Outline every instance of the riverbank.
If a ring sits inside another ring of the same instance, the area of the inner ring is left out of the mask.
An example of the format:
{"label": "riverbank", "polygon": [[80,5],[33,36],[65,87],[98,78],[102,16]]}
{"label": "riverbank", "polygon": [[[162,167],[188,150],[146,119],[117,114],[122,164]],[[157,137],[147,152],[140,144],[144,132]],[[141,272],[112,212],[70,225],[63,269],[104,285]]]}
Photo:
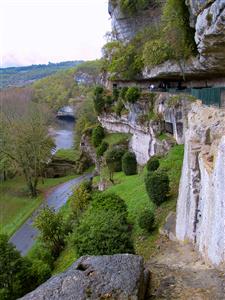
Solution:
{"label": "riverbank", "polygon": [[14,233],[29,217],[33,212],[36,209],[40,206],[44,199],[47,192],[52,188],[60,184],[70,180],[76,177],[75,175],[65,176],[67,177],[57,178],[50,178],[44,179],[44,182],[39,184],[39,196],[36,198],[32,198],[28,195],[25,183],[22,177],[16,177],[12,179],[8,180],[4,182],[0,182],[0,233],[7,234],[10,238]]}

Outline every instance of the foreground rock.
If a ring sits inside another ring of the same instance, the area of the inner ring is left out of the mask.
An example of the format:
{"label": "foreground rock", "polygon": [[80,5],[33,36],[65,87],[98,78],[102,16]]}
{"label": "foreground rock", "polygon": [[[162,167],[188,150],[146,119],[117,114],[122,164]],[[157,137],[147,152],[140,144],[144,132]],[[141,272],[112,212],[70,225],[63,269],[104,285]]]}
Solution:
{"label": "foreground rock", "polygon": [[117,254],[119,255],[107,256],[85,256],[76,261],[66,272],[51,278],[34,291],[20,299],[27,300],[40,300],[44,299],[65,300],[104,299],[117,299],[126,300],[130,299],[135,300],[144,299],[148,280],[148,273],[145,271],[142,257],[128,254]]}

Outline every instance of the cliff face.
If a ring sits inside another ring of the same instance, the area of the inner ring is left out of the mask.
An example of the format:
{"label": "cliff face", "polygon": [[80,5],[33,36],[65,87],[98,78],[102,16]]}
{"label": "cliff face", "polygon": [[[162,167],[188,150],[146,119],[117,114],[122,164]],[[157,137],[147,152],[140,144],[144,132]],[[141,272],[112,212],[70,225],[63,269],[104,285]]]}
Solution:
{"label": "cliff face", "polygon": [[225,180],[225,123],[224,119],[225,115],[225,111],[214,108],[205,107],[194,105],[188,117],[188,129],[185,134],[185,152],[182,175],[180,183],[179,197],[177,207],[176,235],[179,240],[183,241],[186,239],[191,240],[206,260],[216,265],[224,264],[225,258],[225,222],[225,198],[224,194]]}
{"label": "cliff face", "polygon": [[109,0],[109,4],[108,6],[110,15],[112,19],[112,29],[118,40],[125,41],[129,41],[133,37],[134,37],[137,32],[141,30],[145,27],[155,23],[159,22],[161,14],[161,10],[159,6],[155,5],[150,5],[147,9],[136,14],[135,17],[128,14],[124,14],[120,9],[119,0]]}
{"label": "cliff face", "polygon": [[[186,126],[186,117],[190,107],[190,101],[187,100],[185,96],[179,103],[175,103],[169,104],[170,94],[164,93],[157,93],[153,109],[155,116],[159,117],[155,120],[151,120],[144,122],[140,121],[141,117],[149,112],[148,107],[149,101],[147,100],[131,105],[127,105],[127,109],[129,110],[129,114],[121,117],[116,116],[116,114],[107,114],[99,116],[99,120],[103,127],[110,132],[131,133],[132,135],[129,146],[136,156],[138,164],[143,165],[148,161],[151,156],[165,154],[175,142],[181,145],[184,141],[183,133]],[[170,137],[164,139],[160,139],[160,134],[165,131],[170,133]]]}
{"label": "cliff face", "polygon": [[[195,28],[195,40],[197,47],[198,53],[197,57],[190,59],[185,66],[184,71],[189,78],[197,77],[208,78],[218,76],[225,76],[225,50],[225,0],[186,0],[186,5],[188,6],[190,14],[190,27]],[[112,20],[112,29],[117,33],[117,37],[121,40],[126,41],[132,37],[145,26],[150,26],[156,22],[160,21],[161,10],[159,7],[151,6],[146,10],[133,17],[123,16],[117,1],[113,7],[111,0],[110,2],[109,9]],[[152,69],[146,68],[143,72],[144,79],[171,77],[177,78],[181,77],[180,67],[173,61],[169,61]]]}

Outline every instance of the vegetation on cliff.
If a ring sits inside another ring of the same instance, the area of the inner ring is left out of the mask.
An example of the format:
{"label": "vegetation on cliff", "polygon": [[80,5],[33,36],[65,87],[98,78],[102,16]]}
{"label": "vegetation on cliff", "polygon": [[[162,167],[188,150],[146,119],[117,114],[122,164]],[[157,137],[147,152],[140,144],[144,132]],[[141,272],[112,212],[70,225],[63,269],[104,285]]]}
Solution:
{"label": "vegetation on cliff", "polygon": [[[154,67],[168,60],[173,60],[179,64],[182,73],[184,76],[184,67],[186,62],[189,57],[196,54],[196,45],[194,39],[194,30],[189,25],[189,11],[184,1],[176,0],[167,0],[163,6],[161,20],[157,25],[153,25],[136,34],[136,35],[129,43],[115,40],[112,36],[113,40],[104,46],[103,50],[103,54],[105,61],[105,66],[112,80],[119,79],[125,80],[138,79],[141,75],[142,71],[144,67]],[[127,12],[135,17],[135,15],[139,10],[149,6],[151,1],[144,1],[121,0],[120,5],[122,10]]]}

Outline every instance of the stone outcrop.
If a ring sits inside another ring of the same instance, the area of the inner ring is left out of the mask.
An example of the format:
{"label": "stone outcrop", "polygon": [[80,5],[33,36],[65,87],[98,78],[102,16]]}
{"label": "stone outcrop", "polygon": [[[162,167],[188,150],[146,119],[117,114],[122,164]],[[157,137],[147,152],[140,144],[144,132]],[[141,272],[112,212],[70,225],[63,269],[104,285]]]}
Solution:
{"label": "stone outcrop", "polygon": [[[147,162],[150,157],[156,155],[162,155],[168,152],[172,145],[176,142],[181,145],[184,141],[183,133],[186,126],[186,117],[192,103],[186,98],[187,96],[182,95],[180,101],[174,102],[174,103],[170,101],[172,95],[167,93],[156,93],[156,97],[153,110],[157,119],[148,121],[141,123],[140,121],[140,117],[149,113],[149,100],[141,101],[131,105],[126,104],[126,108],[129,110],[129,114],[119,117],[115,114],[107,114],[99,116],[99,121],[106,130],[110,132],[130,133],[132,136],[129,145],[130,150],[135,153],[138,164],[143,165]],[[168,132],[168,138],[161,140],[159,137],[162,132]]]}
{"label": "stone outcrop", "polygon": [[112,19],[112,30],[117,39],[123,41],[128,41],[132,39],[135,35],[138,32],[144,28],[159,22],[161,14],[161,9],[156,3],[151,3],[148,8],[139,12],[134,16],[127,14],[123,13],[120,8],[119,0],[109,0],[109,5],[108,7],[109,13]]}
{"label": "stone outcrop", "polygon": [[53,157],[53,158],[49,164],[47,166],[45,170],[45,177],[50,178],[54,178],[61,177],[76,173],[75,162],[67,159],[63,159],[55,157]]}
{"label": "stone outcrop", "polygon": [[204,258],[215,265],[222,265],[225,261],[225,198],[224,194],[225,178],[225,111],[210,107],[194,104],[188,118],[188,129],[185,134],[185,150],[182,174],[180,185],[177,207],[176,234],[177,238],[182,241],[187,239],[194,243]]}
{"label": "stone outcrop", "polygon": [[143,259],[139,256],[128,254],[117,254],[119,255],[107,256],[86,256],[79,259],[65,272],[51,278],[34,291],[20,299],[27,300],[82,300],[91,299],[95,300],[100,299],[141,300],[145,299],[145,295],[147,287],[149,274],[144,268]]}

